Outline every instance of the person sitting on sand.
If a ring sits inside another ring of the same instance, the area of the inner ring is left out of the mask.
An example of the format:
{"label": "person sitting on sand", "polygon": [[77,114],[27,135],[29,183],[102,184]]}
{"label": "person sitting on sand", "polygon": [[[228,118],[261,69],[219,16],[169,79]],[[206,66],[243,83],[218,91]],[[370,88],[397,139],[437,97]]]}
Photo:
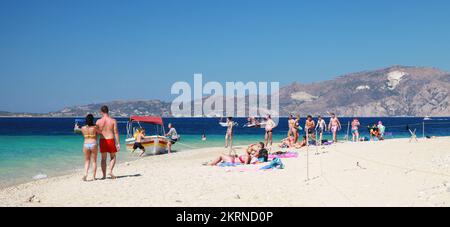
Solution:
{"label": "person sitting on sand", "polygon": [[259,141],[257,148],[257,150],[251,154],[250,155],[251,159],[252,158],[250,162],[253,164],[264,163],[268,161],[268,155],[269,153],[266,148],[265,150],[264,143],[260,142]]}
{"label": "person sitting on sand", "polygon": [[134,153],[136,149],[140,149],[142,151],[140,155],[138,156],[142,157],[146,151],[144,145],[143,147],[142,142],[145,138],[145,129],[139,129],[136,136],[134,146],[133,144],[133,149],[132,153]]}
{"label": "person sitting on sand", "polygon": [[84,152],[85,158],[85,173],[82,179],[83,181],[87,181],[87,178],[91,162],[92,162],[93,176],[93,180],[96,180],[97,161],[98,149],[98,138],[99,130],[95,124],[94,121],[94,115],[90,114],[86,116],[86,125],[80,129],[84,137],[83,154]]}
{"label": "person sitting on sand", "polygon": [[290,148],[294,147],[295,141],[294,142],[294,137],[290,136],[286,138],[282,140],[281,139],[281,144],[278,146],[281,148]]}

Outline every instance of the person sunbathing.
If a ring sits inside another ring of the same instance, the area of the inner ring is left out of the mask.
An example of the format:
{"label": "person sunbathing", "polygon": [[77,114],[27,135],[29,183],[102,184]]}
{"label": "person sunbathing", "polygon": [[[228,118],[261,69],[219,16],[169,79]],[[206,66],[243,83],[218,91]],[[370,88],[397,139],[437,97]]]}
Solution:
{"label": "person sunbathing", "polygon": [[251,159],[249,155],[245,154],[245,155],[238,156],[234,155],[228,155],[222,154],[224,155],[220,155],[220,156],[209,163],[208,163],[205,165],[211,166],[215,166],[219,164],[220,163],[233,163],[233,164],[237,163],[246,164],[244,165],[250,164]]}
{"label": "person sunbathing", "polygon": [[267,162],[268,158],[268,154],[267,150],[264,148],[264,143],[260,142],[256,144],[251,144],[246,150],[245,154],[240,156],[234,155],[221,155],[209,163],[205,165],[211,166],[215,166],[222,162],[225,163],[239,163],[247,165],[250,164],[254,164],[262,162]]}

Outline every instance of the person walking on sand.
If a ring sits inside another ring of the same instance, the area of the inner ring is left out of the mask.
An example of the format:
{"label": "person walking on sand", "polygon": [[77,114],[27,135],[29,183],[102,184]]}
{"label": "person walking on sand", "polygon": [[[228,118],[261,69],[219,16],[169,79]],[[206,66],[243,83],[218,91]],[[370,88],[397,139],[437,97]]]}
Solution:
{"label": "person walking on sand", "polygon": [[167,134],[165,135],[168,139],[169,137],[168,148],[168,154],[170,154],[172,150],[172,146],[179,140],[179,138],[178,134],[176,130],[173,126],[172,123],[169,123],[168,126],[169,130]]}
{"label": "person walking on sand", "polygon": [[358,119],[356,118],[354,118],[351,124],[352,141],[355,142],[359,141],[359,131],[360,123]]}
{"label": "person walking on sand", "polygon": [[113,170],[115,166],[117,157],[117,153],[120,149],[120,140],[118,130],[117,121],[111,117],[110,118],[109,112],[109,108],[106,106],[101,106],[101,112],[102,118],[97,121],[96,124],[100,131],[101,132],[100,137],[101,166],[103,175],[102,179],[106,179],[106,175],[107,163],[106,163],[108,153],[110,156],[109,173],[108,175],[113,179],[117,178],[113,175]]}
{"label": "person walking on sand", "polygon": [[332,132],[333,138],[333,142],[336,143],[337,141],[337,133],[341,128],[341,124],[339,120],[334,113],[331,113],[331,118],[329,123],[328,130]]}
{"label": "person walking on sand", "polygon": [[319,114],[317,124],[315,129],[319,136],[319,142],[318,140],[319,145],[322,145],[323,138],[323,134],[326,129],[326,123],[324,119]]}
{"label": "person walking on sand", "polygon": [[264,145],[270,149],[272,148],[273,140],[273,130],[276,126],[275,122],[272,119],[270,115],[268,115],[266,120],[265,135],[265,141]]}
{"label": "person walking on sand", "polygon": [[84,167],[85,169],[85,173],[82,179],[83,181],[87,181],[87,177],[89,172],[90,165],[92,162],[93,176],[93,180],[96,180],[97,161],[98,149],[98,135],[99,131],[97,127],[95,126],[94,121],[94,115],[90,114],[86,116],[86,125],[81,128],[81,134],[82,132],[84,138],[83,151],[85,158],[85,163]]}
{"label": "person walking on sand", "polygon": [[225,137],[225,148],[228,148],[230,145],[230,149],[232,149],[233,137],[233,132],[234,122],[232,118],[233,117],[228,117],[227,120],[227,129]]}

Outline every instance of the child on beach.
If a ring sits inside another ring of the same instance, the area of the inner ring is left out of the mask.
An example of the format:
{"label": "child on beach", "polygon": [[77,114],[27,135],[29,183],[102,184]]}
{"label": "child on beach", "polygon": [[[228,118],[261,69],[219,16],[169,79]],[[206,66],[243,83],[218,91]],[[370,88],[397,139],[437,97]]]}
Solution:
{"label": "child on beach", "polygon": [[351,131],[353,138],[352,136],[352,141],[355,142],[359,141],[359,129],[360,123],[358,119],[356,118],[354,118],[351,124]]}
{"label": "child on beach", "polygon": [[85,173],[82,179],[83,181],[87,181],[87,178],[91,162],[92,162],[93,176],[93,180],[96,180],[97,161],[98,149],[98,138],[99,130],[95,124],[94,122],[94,118],[92,114],[90,114],[86,116],[86,125],[81,128],[81,131],[84,137],[83,154],[84,152],[85,158]]}
{"label": "child on beach", "polygon": [[328,130],[332,132],[333,138],[333,142],[336,143],[337,143],[337,133],[341,128],[341,124],[339,120],[334,113],[331,113],[331,118],[329,123]]}
{"label": "child on beach", "polygon": [[143,156],[145,152],[145,148],[142,144],[142,142],[145,138],[145,129],[139,129],[135,138],[135,142],[133,146],[133,150],[132,153],[134,153],[136,149],[140,149],[142,151],[140,155],[138,156],[142,157]]}

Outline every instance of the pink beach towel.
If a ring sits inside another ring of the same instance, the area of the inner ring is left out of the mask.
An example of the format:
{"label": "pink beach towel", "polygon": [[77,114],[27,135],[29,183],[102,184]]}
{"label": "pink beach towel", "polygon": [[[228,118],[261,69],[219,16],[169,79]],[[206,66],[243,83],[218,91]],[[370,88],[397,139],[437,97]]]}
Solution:
{"label": "pink beach towel", "polygon": [[287,152],[287,153],[279,155],[272,155],[274,154],[269,155],[269,159],[278,158],[296,158],[298,157],[298,153],[294,152]]}

